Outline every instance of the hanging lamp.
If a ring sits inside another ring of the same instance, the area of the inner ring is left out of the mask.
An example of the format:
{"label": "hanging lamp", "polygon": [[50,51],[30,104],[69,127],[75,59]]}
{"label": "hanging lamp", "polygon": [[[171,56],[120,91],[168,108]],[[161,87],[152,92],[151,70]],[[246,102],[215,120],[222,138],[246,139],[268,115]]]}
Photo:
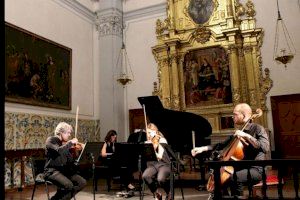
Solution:
{"label": "hanging lamp", "polygon": [[285,68],[287,67],[287,63],[290,63],[294,56],[296,51],[288,31],[281,16],[279,8],[278,0],[277,1],[277,8],[278,16],[276,24],[276,29],[275,38],[274,49],[273,58],[279,63],[280,63],[284,64]]}
{"label": "hanging lamp", "polygon": [[124,41],[124,30],[125,28],[123,18],[124,20],[123,13],[123,8],[122,10],[122,23],[121,27],[122,29],[121,33],[122,41],[122,46],[119,53],[116,66],[118,70],[119,65],[121,68],[120,72],[117,78],[117,82],[119,82],[124,87],[128,84],[129,84],[134,80],[134,76],[132,70],[128,55],[127,54],[126,47]]}

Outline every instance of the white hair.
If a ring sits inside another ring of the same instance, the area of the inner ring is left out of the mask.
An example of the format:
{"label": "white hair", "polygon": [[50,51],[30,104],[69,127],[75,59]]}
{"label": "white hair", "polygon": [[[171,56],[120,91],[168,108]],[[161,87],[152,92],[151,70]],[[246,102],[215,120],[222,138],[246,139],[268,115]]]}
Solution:
{"label": "white hair", "polygon": [[65,122],[61,122],[56,126],[55,131],[55,135],[60,135],[60,134],[65,132],[69,130],[71,131],[73,130],[72,126]]}

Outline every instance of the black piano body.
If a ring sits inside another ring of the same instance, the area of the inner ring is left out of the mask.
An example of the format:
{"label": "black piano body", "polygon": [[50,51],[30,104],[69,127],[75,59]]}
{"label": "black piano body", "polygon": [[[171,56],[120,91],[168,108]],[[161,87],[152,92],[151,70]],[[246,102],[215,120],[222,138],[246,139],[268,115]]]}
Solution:
{"label": "black piano body", "polygon": [[146,115],[150,122],[155,124],[158,128],[163,134],[167,140],[169,145],[172,147],[173,151],[178,152],[182,155],[190,155],[193,147],[192,140],[192,132],[196,133],[195,134],[195,146],[198,147],[211,144],[210,137],[212,133],[212,128],[208,120],[201,116],[193,113],[177,111],[166,109],[163,106],[158,96],[147,96],[143,97],[138,97],[138,100],[143,107],[145,107]]}

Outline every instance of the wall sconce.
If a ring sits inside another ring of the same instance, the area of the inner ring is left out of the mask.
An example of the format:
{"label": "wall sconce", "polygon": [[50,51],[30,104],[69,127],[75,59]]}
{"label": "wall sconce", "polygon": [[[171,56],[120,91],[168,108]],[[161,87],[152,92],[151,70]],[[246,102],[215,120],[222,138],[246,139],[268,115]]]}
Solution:
{"label": "wall sconce", "polygon": [[277,6],[278,16],[276,24],[276,30],[275,37],[274,50],[273,57],[276,61],[285,65],[285,69],[287,67],[286,63],[290,63],[294,56],[296,51],[290,36],[282,18],[280,13],[279,8],[278,0],[277,1]]}

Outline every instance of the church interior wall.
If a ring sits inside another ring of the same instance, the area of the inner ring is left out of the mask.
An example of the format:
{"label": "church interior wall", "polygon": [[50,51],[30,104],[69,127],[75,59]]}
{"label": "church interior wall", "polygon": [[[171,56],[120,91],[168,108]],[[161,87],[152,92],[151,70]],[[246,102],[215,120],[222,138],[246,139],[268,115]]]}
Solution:
{"label": "church interior wall", "polygon": [[[100,63],[101,51],[107,53],[107,49],[99,49],[99,36],[95,28],[93,17],[99,1],[93,0],[77,0],[75,4],[79,11],[68,6],[71,1],[57,0],[42,1],[38,0],[5,0],[5,21],[20,27],[48,39],[68,47],[72,49],[72,110],[64,110],[5,102],[5,150],[20,149],[43,148],[46,137],[53,134],[53,130],[59,121],[66,121],[74,127],[75,123],[76,106],[80,104],[78,136],[80,141],[94,141],[103,140],[105,133],[98,134],[97,129],[101,125],[101,109],[114,109],[112,104],[125,104],[115,109],[117,113],[107,116],[102,116],[108,122],[119,118],[118,131],[122,134],[121,139],[125,141],[128,134],[128,109],[142,108],[136,97],[152,95],[153,83],[158,81],[157,64],[150,48],[157,44],[155,29],[156,20],[166,18],[166,0],[126,0],[124,4],[124,12],[126,28],[124,37],[128,55],[134,75],[134,81],[123,89],[124,93],[120,96],[124,99],[102,98],[100,79],[101,69],[105,68]],[[300,13],[299,1],[294,1],[279,0],[282,15],[297,52],[291,63],[287,64],[287,68],[273,60],[273,51],[277,13],[275,1],[269,1],[253,0],[256,12],[257,26],[265,31],[262,48],[262,68],[269,68],[273,86],[267,96],[268,120],[268,127],[271,131],[272,140],[273,129],[270,96],[300,93],[300,69],[298,65],[300,61],[300,37],[300,28],[298,20]],[[16,179],[15,185],[20,184],[20,179]],[[116,91],[107,91],[108,95]],[[9,186],[9,180],[4,183]],[[106,0],[108,4],[112,0]],[[115,90],[111,86],[109,90]],[[100,107],[100,98],[102,102]],[[274,144],[271,149],[274,150]]]}
{"label": "church interior wall", "polygon": [[[13,112],[57,116],[58,115],[69,118],[74,118],[76,110],[76,105],[80,103],[80,117],[84,119],[93,120],[99,120],[100,112],[99,100],[101,95],[98,83],[100,82],[98,74],[101,73],[99,70],[97,57],[101,49],[97,49],[97,33],[95,33],[93,21],[80,14],[66,8],[59,0],[45,1],[30,0],[25,2],[16,0],[5,1],[5,20],[11,23],[49,39],[71,48],[73,53],[72,64],[72,110],[70,111],[9,103],[5,103],[6,112]],[[160,0],[151,1],[145,0],[126,0],[124,3],[124,12],[126,28],[124,37],[128,55],[130,60],[135,79],[132,83],[124,88],[126,93],[123,102],[127,102],[125,113],[130,109],[141,108],[136,97],[151,95],[153,90],[153,82],[158,81],[157,64],[150,49],[156,44],[155,25],[156,20],[165,18],[166,0]],[[256,11],[257,26],[264,29],[264,36],[262,48],[262,66],[270,68],[270,75],[273,82],[273,86],[267,96],[267,106],[269,110],[268,117],[268,126],[272,133],[273,126],[271,113],[270,96],[299,93],[300,89],[300,84],[298,80],[300,73],[298,65],[300,57],[297,54],[292,61],[286,68],[281,64],[276,63],[273,59],[273,50],[276,19],[277,17],[276,2],[253,0]],[[299,53],[300,40],[297,36],[299,35],[300,28],[297,24],[297,19],[299,18],[300,10],[298,1],[285,1],[279,0],[282,15],[290,34],[296,48]],[[78,0],[77,3],[82,5],[85,9],[89,9],[91,14],[95,11],[99,2],[95,1],[87,1]],[[124,124],[128,124],[128,118],[120,117],[125,120]],[[125,125],[123,130],[119,131],[128,133]],[[121,108],[119,115],[124,115]],[[111,102],[107,101],[106,105],[109,106]],[[243,0],[242,3],[247,2]]]}

